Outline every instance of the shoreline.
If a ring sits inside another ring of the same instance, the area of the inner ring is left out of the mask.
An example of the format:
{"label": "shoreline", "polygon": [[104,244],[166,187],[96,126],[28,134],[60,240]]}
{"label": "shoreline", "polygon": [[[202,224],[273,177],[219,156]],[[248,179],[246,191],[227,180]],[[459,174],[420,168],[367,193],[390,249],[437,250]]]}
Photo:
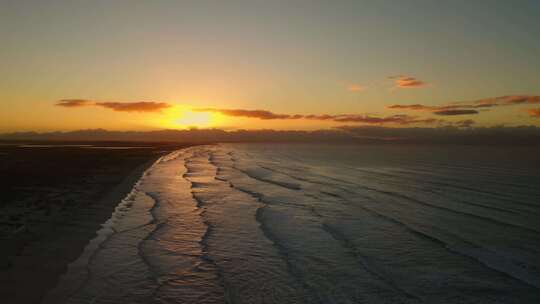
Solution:
{"label": "shoreline", "polygon": [[[24,227],[17,232],[0,240],[5,262],[0,269],[0,297],[0,302],[8,304],[12,303],[25,304],[41,303],[47,295],[55,288],[62,276],[67,270],[70,263],[74,262],[84,251],[86,247],[97,235],[102,226],[111,216],[116,208],[131,191],[136,183],[151,166],[163,156],[192,145],[184,145],[169,149],[164,149],[153,151],[152,155],[146,155],[146,161],[139,164],[125,175],[120,181],[109,187],[103,186],[98,193],[91,193],[95,200],[82,198],[82,203],[70,208],[67,213],[47,217],[43,215],[34,215],[42,222],[33,227],[40,235],[36,237],[31,228]],[[99,177],[103,184],[110,177],[106,173]],[[82,188],[86,190],[83,184]]]}
{"label": "shoreline", "polygon": [[151,160],[135,169],[132,173],[127,176],[123,182],[113,189],[111,191],[108,196],[102,199],[108,205],[109,203],[116,202],[107,219],[99,225],[95,232],[93,237],[88,241],[79,254],[74,260],[67,264],[65,270],[57,279],[54,286],[48,289],[43,295],[40,301],[41,304],[54,303],[63,303],[70,297],[72,292],[80,288],[80,281],[70,281],[70,286],[69,290],[59,290],[58,285],[69,279],[81,279],[64,277],[69,274],[71,267],[80,267],[80,265],[74,265],[87,254],[87,250],[91,250],[90,255],[86,257],[88,261],[100,245],[108,239],[113,232],[107,233],[101,233],[99,232],[107,230],[106,223],[114,217],[118,207],[122,206],[128,196],[132,193],[134,188],[148,170],[161,159],[165,156],[173,152],[164,153],[155,159]]}

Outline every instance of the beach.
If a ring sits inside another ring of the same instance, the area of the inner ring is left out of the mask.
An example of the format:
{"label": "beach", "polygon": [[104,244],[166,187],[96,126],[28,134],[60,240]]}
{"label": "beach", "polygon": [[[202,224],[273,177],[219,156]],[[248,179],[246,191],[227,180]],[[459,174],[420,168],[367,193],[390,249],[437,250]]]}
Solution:
{"label": "beach", "polygon": [[[220,144],[191,147],[170,153],[151,166],[123,200],[84,251],[69,267],[53,290],[44,299],[43,304],[124,303],[378,303],[539,303],[540,273],[537,253],[540,249],[539,196],[538,151],[527,148],[445,146],[342,145],[294,144]],[[504,162],[515,154],[521,157],[513,162]]]}
{"label": "beach", "polygon": [[131,190],[134,184],[148,167],[163,155],[190,144],[107,142],[2,142],[0,146],[0,182],[2,186],[0,193],[0,282],[0,303],[38,303],[47,291],[55,286],[61,274],[66,271],[67,265],[79,256],[90,239],[94,238],[101,225],[106,221],[119,203]]}

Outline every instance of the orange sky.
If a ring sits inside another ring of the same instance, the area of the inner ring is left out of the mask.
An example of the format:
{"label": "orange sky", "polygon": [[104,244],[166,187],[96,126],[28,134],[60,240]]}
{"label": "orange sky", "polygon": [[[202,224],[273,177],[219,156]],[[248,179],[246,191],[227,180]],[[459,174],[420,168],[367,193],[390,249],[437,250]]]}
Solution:
{"label": "orange sky", "polygon": [[[224,4],[201,1],[97,1],[80,2],[57,0],[53,1],[6,1],[0,3],[0,37],[4,43],[0,51],[0,132],[70,130],[100,128],[115,130],[143,130],[168,128],[211,127],[230,129],[322,129],[345,125],[377,125],[395,127],[539,125],[540,61],[540,26],[538,1],[522,1],[517,6],[508,1],[448,2],[405,1],[398,4],[387,2],[300,0],[294,6],[288,1],[248,1],[234,0]],[[63,100],[86,100],[86,105],[68,107],[57,104]],[[142,102],[148,108],[136,109]],[[153,103],[165,106],[152,109]],[[268,111],[259,116],[255,110]]]}

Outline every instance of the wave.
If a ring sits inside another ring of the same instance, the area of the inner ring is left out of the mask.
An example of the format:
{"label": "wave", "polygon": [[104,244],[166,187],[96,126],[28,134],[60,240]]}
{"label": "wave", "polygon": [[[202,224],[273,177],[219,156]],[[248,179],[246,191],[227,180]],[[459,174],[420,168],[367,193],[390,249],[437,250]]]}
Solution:
{"label": "wave", "polygon": [[[422,155],[430,155],[429,162],[386,149],[374,148],[335,147],[244,145],[227,144],[187,148],[170,154],[159,161],[149,170],[113,215],[107,231],[111,236],[100,245],[92,259],[84,262],[89,279],[75,292],[72,302],[94,300],[101,301],[143,303],[414,303],[532,303],[540,301],[540,234],[534,221],[537,213],[533,183],[540,177],[528,168],[517,167],[508,171],[509,181],[493,175],[505,172],[488,162],[453,164],[444,155],[438,161],[428,146]],[[521,180],[526,176],[532,177],[529,182]],[[468,183],[477,177],[481,182]]]}
{"label": "wave", "polygon": [[[500,253],[493,253],[485,248],[466,241],[455,235],[450,238],[454,240],[450,242],[441,240],[441,238],[430,235],[411,228],[400,221],[399,223],[404,225],[415,233],[440,244],[449,250],[460,255],[473,258],[484,265],[504,274],[508,274],[525,283],[533,286],[538,287],[538,281],[536,271],[532,265],[527,266],[527,268],[523,268],[522,262],[516,262],[504,257],[500,256]],[[466,216],[481,220],[490,222],[496,225],[502,225],[515,228],[527,230],[536,233],[536,230],[492,219],[461,211],[430,204],[428,203],[413,199],[403,194],[389,191],[382,191],[378,189],[361,186],[361,188],[372,191],[391,196],[401,200],[405,200],[417,203],[426,206],[443,210],[454,213],[460,216]],[[249,189],[243,189],[241,190],[250,193],[263,200],[265,199],[265,195]],[[308,182],[314,182],[304,177],[301,178],[288,174],[289,177]],[[263,179],[255,177],[258,181],[269,182],[267,178]],[[338,194],[330,192],[335,198],[342,197]],[[280,184],[272,181],[269,183],[280,186]],[[326,182],[325,186],[333,186]],[[239,170],[240,172],[245,173],[245,170]],[[451,235],[447,231],[445,235]],[[254,176],[247,174],[250,178]],[[269,203],[273,203],[270,199]],[[266,167],[267,170],[272,170]],[[326,192],[322,191],[323,195]],[[282,171],[276,171],[282,173]]]}

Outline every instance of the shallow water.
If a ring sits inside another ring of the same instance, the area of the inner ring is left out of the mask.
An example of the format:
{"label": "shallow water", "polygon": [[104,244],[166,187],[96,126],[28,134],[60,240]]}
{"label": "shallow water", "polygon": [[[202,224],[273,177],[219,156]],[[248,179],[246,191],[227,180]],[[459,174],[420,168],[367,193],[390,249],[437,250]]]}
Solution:
{"label": "shallow water", "polygon": [[380,146],[353,146],[237,144],[193,147],[173,153],[161,159],[145,174],[78,260],[72,264],[54,291],[45,299],[44,303],[540,303],[540,163],[537,151],[515,148]]}

